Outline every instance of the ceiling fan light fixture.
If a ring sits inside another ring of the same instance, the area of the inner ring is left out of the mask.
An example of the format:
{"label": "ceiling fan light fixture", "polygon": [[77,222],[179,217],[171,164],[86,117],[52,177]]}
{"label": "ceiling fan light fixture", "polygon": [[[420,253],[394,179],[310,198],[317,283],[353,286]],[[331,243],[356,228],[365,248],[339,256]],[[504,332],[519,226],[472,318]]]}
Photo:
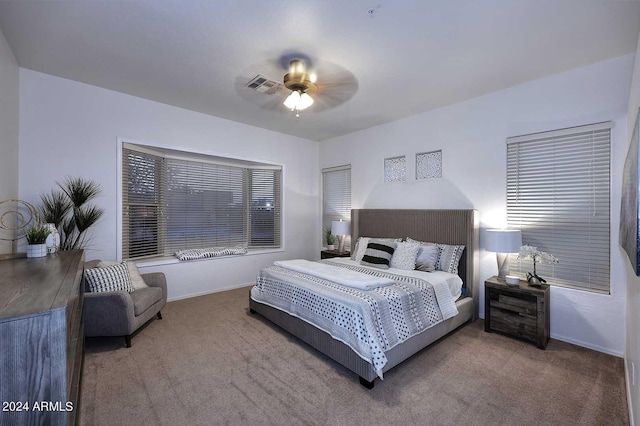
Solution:
{"label": "ceiling fan light fixture", "polygon": [[302,110],[306,109],[307,108],[313,104],[313,99],[310,95],[306,93],[302,93],[300,96],[300,101],[299,101],[297,109]]}
{"label": "ceiling fan light fixture", "polygon": [[301,111],[311,106],[314,102],[312,95],[317,92],[317,85],[315,84],[316,74],[307,74],[305,65],[302,60],[292,60],[290,63],[289,72],[284,77],[284,86],[292,91],[290,95],[285,100],[283,104],[292,111],[296,111],[296,116],[298,111]]}
{"label": "ceiling fan light fixture", "polygon": [[293,111],[299,111],[303,110],[307,108],[313,104],[313,98],[309,94],[298,91],[292,91],[290,95],[287,97],[283,103],[286,107]]}
{"label": "ceiling fan light fixture", "polygon": [[[255,104],[261,108],[289,115],[289,110],[295,115],[308,113],[318,113],[341,105],[351,99],[358,89],[358,81],[351,72],[333,63],[318,61],[312,67],[309,59],[290,60],[291,54],[276,59],[269,59],[253,65],[242,71],[240,78],[236,78],[235,88],[238,94],[246,100]],[[278,80],[266,75],[275,76],[279,72],[282,78]],[[258,69],[264,69],[263,74],[254,74]],[[255,76],[247,82],[246,75]]]}
{"label": "ceiling fan light fixture", "polygon": [[292,91],[290,95],[287,97],[283,103],[286,107],[292,110],[292,111],[296,109],[297,106],[300,102],[301,97],[300,92],[296,91]]}

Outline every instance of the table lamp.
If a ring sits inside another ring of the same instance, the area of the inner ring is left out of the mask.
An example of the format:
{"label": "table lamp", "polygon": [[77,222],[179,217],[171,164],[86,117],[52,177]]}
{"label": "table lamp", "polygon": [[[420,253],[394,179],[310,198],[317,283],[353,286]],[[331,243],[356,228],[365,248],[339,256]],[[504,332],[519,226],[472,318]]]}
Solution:
{"label": "table lamp", "polygon": [[485,250],[497,253],[498,275],[498,279],[504,280],[509,270],[509,259],[508,254],[514,253],[518,253],[522,244],[521,234],[520,230],[494,229],[487,229],[486,234],[486,239]]}
{"label": "table lamp", "polygon": [[344,244],[345,236],[350,234],[350,221],[345,221],[339,220],[341,221],[332,221],[331,230],[332,234],[337,236],[339,242],[338,251],[343,254],[344,251]]}

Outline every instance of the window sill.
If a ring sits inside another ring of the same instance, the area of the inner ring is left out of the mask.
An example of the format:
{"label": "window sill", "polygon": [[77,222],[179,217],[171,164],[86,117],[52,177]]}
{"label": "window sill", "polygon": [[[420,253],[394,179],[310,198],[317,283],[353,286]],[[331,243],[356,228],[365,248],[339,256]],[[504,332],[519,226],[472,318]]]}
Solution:
{"label": "window sill", "polygon": [[276,249],[259,249],[249,250],[245,255],[232,255],[211,257],[209,258],[197,259],[186,261],[182,261],[172,256],[161,256],[150,258],[141,259],[137,261],[133,260],[138,268],[143,268],[170,265],[173,264],[187,264],[200,262],[213,261],[220,259],[239,258],[248,256],[268,254],[273,253],[284,252],[285,248],[278,248]]}

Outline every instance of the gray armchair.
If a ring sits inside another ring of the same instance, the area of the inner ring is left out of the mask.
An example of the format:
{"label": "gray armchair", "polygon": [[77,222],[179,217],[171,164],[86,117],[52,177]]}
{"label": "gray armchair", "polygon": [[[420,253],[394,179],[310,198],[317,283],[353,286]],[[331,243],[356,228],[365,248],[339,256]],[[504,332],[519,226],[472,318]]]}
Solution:
{"label": "gray armchair", "polygon": [[[103,292],[97,293],[89,292],[88,284],[85,284],[84,307],[84,324],[85,336],[90,337],[113,336],[124,336],[126,347],[131,347],[131,339],[134,334],[155,317],[162,319],[161,310],[166,304],[167,296],[166,277],[161,273],[140,274],[145,282],[150,287],[136,290],[131,293],[125,291]],[[99,260],[85,263],[85,268],[91,268],[97,266]]]}

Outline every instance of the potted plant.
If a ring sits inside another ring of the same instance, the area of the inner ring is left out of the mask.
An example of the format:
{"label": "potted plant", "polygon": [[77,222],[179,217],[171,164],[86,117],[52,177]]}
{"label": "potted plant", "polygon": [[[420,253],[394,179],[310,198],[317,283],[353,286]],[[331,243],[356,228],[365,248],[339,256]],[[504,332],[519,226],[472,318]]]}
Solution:
{"label": "potted plant", "polygon": [[335,236],[332,234],[330,225],[325,230],[325,238],[328,250],[335,250]]}
{"label": "potted plant", "polygon": [[42,216],[47,223],[52,223],[58,231],[60,240],[58,250],[72,250],[85,248],[88,242],[87,234],[88,228],[95,224],[103,214],[104,210],[95,206],[89,202],[101,193],[100,185],[88,179],[67,177],[64,183],[57,182],[60,190],[52,190],[50,194],[42,194],[40,210]]}
{"label": "potted plant", "polygon": [[46,242],[47,238],[51,232],[49,228],[43,225],[37,225],[26,231],[25,236],[28,243],[27,252],[27,257],[30,258],[42,257],[46,256],[48,252]]}
{"label": "potted plant", "polygon": [[536,246],[524,245],[520,249],[517,259],[532,259],[533,265],[533,273],[527,271],[527,280],[531,286],[540,286],[542,283],[546,283],[546,280],[537,275],[536,266],[537,263],[557,264],[559,261],[556,257],[548,253],[538,250]]}

